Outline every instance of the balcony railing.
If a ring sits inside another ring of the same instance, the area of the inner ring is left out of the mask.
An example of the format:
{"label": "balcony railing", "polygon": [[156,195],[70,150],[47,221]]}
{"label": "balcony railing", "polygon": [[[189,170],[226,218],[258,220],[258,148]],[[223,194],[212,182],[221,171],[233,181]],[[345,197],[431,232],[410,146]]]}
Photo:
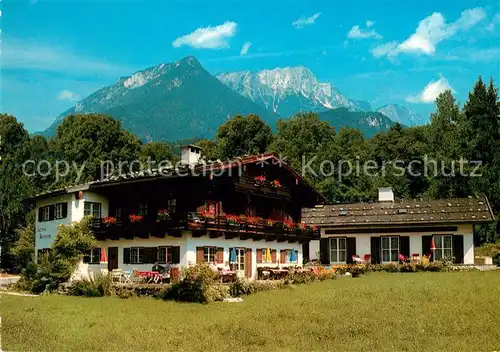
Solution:
{"label": "balcony railing", "polygon": [[235,182],[235,188],[240,191],[249,192],[256,194],[273,198],[278,198],[289,199],[291,196],[291,191],[289,187],[280,184],[273,181],[279,181],[277,180],[270,181],[268,180],[260,180],[260,181],[253,177],[241,176]]}
{"label": "balcony railing", "polygon": [[250,217],[231,215],[223,215],[215,216],[204,213],[188,212],[185,217],[177,217],[162,221],[158,221],[155,219],[146,218],[141,221],[135,222],[117,220],[113,223],[109,223],[103,219],[94,219],[92,225],[92,229],[96,237],[127,238],[139,237],[146,238],[150,235],[163,237],[167,231],[187,229],[194,230],[212,230],[239,233],[291,236],[295,237],[315,239],[320,237],[318,229],[300,223],[296,223],[276,221],[254,217]]}

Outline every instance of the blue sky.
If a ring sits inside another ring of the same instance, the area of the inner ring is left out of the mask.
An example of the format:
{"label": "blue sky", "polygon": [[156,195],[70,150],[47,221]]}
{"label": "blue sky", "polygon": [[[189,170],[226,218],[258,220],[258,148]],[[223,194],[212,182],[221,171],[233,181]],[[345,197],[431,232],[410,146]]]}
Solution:
{"label": "blue sky", "polygon": [[58,115],[92,92],[136,71],[164,62],[171,62],[189,55],[195,55],[210,73],[303,65],[310,68],[320,80],[329,82],[350,98],[366,100],[376,107],[388,103],[406,104],[426,117],[434,110],[433,99],[442,89],[451,88],[459,102],[463,102],[478,76],[500,80],[500,8],[498,0],[378,1],[279,1],[243,0],[220,1],[81,1],[3,0],[0,4],[1,10],[2,62],[1,111],[13,114],[32,132],[46,129]]}

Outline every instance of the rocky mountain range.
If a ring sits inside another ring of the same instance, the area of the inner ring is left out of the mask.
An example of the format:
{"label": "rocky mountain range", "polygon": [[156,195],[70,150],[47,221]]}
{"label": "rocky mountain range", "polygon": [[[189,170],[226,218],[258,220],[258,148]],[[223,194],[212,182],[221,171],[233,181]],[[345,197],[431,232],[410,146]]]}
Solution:
{"label": "rocky mountain range", "polygon": [[78,113],[100,113],[107,114],[122,121],[124,127],[146,141],[153,140],[169,141],[194,138],[213,138],[219,126],[230,117],[239,114],[256,114],[274,128],[279,118],[286,118],[302,111],[319,112],[320,116],[336,127],[359,127],[367,136],[388,129],[396,120],[408,126],[419,122],[418,116],[411,111],[397,105],[387,105],[373,113],[368,102],[349,99],[329,83],[320,82],[310,70],[302,66],[265,70],[254,73],[247,71],[226,73],[215,76],[206,71],[195,57],[187,57],[172,63],[164,63],[119,79],[115,84],[103,88],[93,93],[59,116],[49,129],[42,134],[50,136],[54,135],[57,127],[67,115]]}

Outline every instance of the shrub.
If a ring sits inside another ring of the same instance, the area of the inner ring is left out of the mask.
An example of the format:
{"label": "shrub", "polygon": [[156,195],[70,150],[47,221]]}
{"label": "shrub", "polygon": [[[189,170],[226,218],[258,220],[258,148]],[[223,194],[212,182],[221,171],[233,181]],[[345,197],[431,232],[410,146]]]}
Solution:
{"label": "shrub", "polygon": [[281,289],[290,286],[290,280],[265,281],[246,281],[239,279],[230,286],[229,292],[233,297],[237,297],[243,295],[248,295],[253,294],[259,292],[273,290]]}
{"label": "shrub", "polygon": [[92,277],[73,282],[69,289],[69,295],[79,296],[96,297],[109,296],[114,294],[114,289],[112,279],[109,275],[105,275],[100,273],[95,273]]}

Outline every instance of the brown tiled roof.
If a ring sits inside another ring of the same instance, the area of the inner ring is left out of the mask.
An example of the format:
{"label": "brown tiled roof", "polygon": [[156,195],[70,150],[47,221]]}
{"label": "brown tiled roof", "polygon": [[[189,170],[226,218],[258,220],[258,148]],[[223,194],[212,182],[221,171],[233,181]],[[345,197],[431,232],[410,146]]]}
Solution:
{"label": "brown tiled roof", "polygon": [[425,200],[421,199],[390,202],[326,205],[302,209],[302,222],[319,226],[338,227],[371,225],[404,224],[459,223],[486,223],[494,220],[494,215],[486,197],[471,197],[467,198],[458,198],[434,200]]}

